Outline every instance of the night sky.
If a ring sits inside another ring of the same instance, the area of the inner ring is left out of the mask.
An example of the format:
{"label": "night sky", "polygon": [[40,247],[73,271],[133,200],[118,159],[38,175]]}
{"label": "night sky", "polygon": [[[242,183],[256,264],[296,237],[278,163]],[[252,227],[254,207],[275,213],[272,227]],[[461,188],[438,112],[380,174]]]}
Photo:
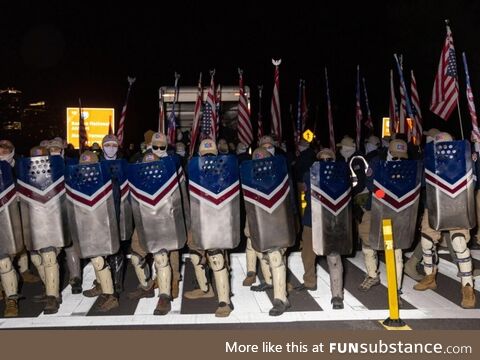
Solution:
{"label": "night sky", "polygon": [[[273,83],[272,57],[281,58],[280,87],[284,127],[292,127],[287,121],[288,104],[296,102],[299,76],[306,79],[307,94],[311,115],[310,121],[318,120],[321,138],[326,146],[328,135],[325,98],[324,66],[328,66],[337,142],[345,132],[354,135],[355,76],[356,64],[360,64],[362,76],[366,78],[372,112],[379,136],[381,116],[388,116],[389,86],[389,69],[394,67],[393,52],[404,54],[404,69],[415,71],[426,129],[433,126],[448,130],[459,136],[458,119],[456,112],[447,124],[428,111],[433,82],[445,36],[444,18],[450,19],[457,54],[463,118],[466,133],[470,134],[470,119],[467,112],[461,51],[467,52],[473,91],[479,106],[480,90],[480,1],[454,1],[424,0],[420,1],[349,2],[335,1],[327,5],[322,2],[288,2],[288,6],[275,3],[263,4],[226,0],[221,6],[212,2],[169,2],[175,5],[165,5],[163,1],[123,6],[119,2],[103,3],[77,2],[56,7],[41,7],[29,4],[2,5],[0,12],[0,88],[13,87],[22,90],[27,101],[43,99],[64,118],[64,107],[77,105],[80,96],[85,107],[114,106],[117,112],[117,122],[127,88],[127,74],[138,77],[131,95],[127,120],[127,141],[140,142],[142,133],[149,128],[156,129],[158,118],[158,88],[163,85],[173,85],[174,70],[181,74],[180,85],[195,86],[201,70],[204,74],[204,85],[208,80],[208,70],[216,67],[216,82],[226,85],[236,85],[238,81],[237,66],[243,67],[246,84],[255,89],[258,84],[264,84],[263,116],[269,121],[269,106]],[[255,111],[258,96],[255,90],[251,99]]]}

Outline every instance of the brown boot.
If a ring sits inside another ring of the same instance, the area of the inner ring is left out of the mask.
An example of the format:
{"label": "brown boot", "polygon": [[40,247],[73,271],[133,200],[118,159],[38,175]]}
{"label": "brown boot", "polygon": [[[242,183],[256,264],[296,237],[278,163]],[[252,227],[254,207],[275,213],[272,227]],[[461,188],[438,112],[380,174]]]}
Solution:
{"label": "brown boot", "polygon": [[243,281],[242,285],[245,286],[249,286],[253,285],[256,281],[256,273],[254,272],[248,272],[246,277]]}
{"label": "brown boot", "polygon": [[20,274],[22,279],[24,283],[36,283],[40,281],[41,281],[40,277],[33,274],[30,270],[26,270],[26,271]]}
{"label": "brown boot", "polygon": [[4,318],[5,317],[17,317],[18,315],[18,303],[16,299],[8,298],[7,298],[5,302]]}
{"label": "brown boot", "polygon": [[83,295],[86,297],[96,297],[101,295],[102,293],[101,285],[95,280],[93,283],[94,286],[91,289],[83,291]]}
{"label": "brown boot", "polygon": [[475,308],[476,303],[476,299],[475,292],[471,285],[467,283],[467,285],[462,287],[462,299],[461,304],[462,308],[468,309]]}
{"label": "brown boot", "polygon": [[204,290],[199,289],[195,289],[184,293],[184,297],[188,299],[210,298],[213,298],[215,295],[210,285],[209,288],[207,292],[202,291]]}
{"label": "brown boot", "polygon": [[154,311],[154,315],[166,315],[171,309],[171,303],[169,295],[161,294],[158,301],[157,305]]}
{"label": "brown boot", "polygon": [[143,286],[139,285],[135,290],[128,293],[127,295],[128,299],[134,300],[138,300],[142,298],[152,298],[155,296],[154,287],[154,281],[150,280],[147,284],[147,286],[145,289]]}
{"label": "brown boot", "polygon": [[413,288],[418,291],[424,291],[428,289],[430,289],[434,290],[437,288],[436,279],[436,274],[435,272],[433,273],[425,276],[421,281],[416,284]]}
{"label": "brown boot", "polygon": [[215,316],[218,317],[228,317],[232,311],[233,310],[233,306],[232,304],[228,304],[224,302],[220,302],[216,311],[215,312]]}
{"label": "brown boot", "polygon": [[98,313],[99,312],[107,312],[119,306],[119,304],[118,300],[116,296],[112,294],[101,294],[100,297],[100,302],[97,308]]}
{"label": "brown boot", "polygon": [[54,314],[58,312],[60,303],[59,299],[54,296],[47,296],[46,299],[46,304],[44,310],[44,314]]}

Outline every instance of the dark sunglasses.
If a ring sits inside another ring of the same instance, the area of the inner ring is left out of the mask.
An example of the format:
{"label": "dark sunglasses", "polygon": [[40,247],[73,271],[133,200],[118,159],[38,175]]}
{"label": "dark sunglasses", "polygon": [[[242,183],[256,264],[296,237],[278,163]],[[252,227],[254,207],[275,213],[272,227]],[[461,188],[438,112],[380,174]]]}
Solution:
{"label": "dark sunglasses", "polygon": [[332,158],[324,158],[319,161],[326,162],[332,162],[335,160]]}
{"label": "dark sunglasses", "polygon": [[159,149],[163,151],[164,150],[166,149],[166,146],[160,146],[152,145],[152,149],[155,150],[159,150]]}
{"label": "dark sunglasses", "polygon": [[394,161],[401,160],[399,161],[405,160],[406,160],[406,159],[398,157],[392,157],[392,160]]}

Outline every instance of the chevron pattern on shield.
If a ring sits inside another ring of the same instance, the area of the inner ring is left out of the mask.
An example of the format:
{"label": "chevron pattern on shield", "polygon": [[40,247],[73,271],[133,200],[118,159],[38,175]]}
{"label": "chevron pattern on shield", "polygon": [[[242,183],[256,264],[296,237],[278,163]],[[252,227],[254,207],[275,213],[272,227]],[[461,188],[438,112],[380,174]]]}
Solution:
{"label": "chevron pattern on shield", "polygon": [[326,209],[335,216],[336,216],[348,205],[351,198],[351,189],[350,178],[347,166],[345,163],[337,162],[318,162],[313,165],[311,173],[311,197],[312,201],[318,202]]}
{"label": "chevron pattern on shield", "polygon": [[67,198],[75,204],[85,209],[92,211],[96,209],[101,204],[112,194],[112,182],[107,174],[104,174],[100,163],[95,164],[85,165],[68,166],[66,173],[66,186]]}
{"label": "chevron pattern on shield", "polygon": [[397,213],[399,213],[408,207],[413,205],[420,195],[420,183],[418,171],[418,162],[411,160],[404,160],[399,162],[383,161],[376,162],[373,166],[374,177],[373,182],[375,195],[379,190],[383,196],[375,196],[375,200],[377,200]]}
{"label": "chevron pattern on shield", "polygon": [[473,181],[473,173],[472,164],[470,156],[470,145],[465,141],[452,141],[433,144],[434,143],[427,144],[425,154],[425,178],[426,182],[440,191],[452,198],[456,198],[460,194],[465,191]]}
{"label": "chevron pattern on shield", "polygon": [[128,173],[129,184],[131,196],[140,203],[153,209],[158,209],[179,186],[178,180],[182,175],[183,172],[180,168],[177,174],[177,168],[173,159],[169,156],[156,161],[147,163],[129,164]]}
{"label": "chevron pattern on shield", "polygon": [[285,159],[279,155],[275,157],[260,159],[243,163],[241,167],[242,188],[245,201],[249,202],[271,214],[283,203],[290,190],[288,175]]}
{"label": "chevron pattern on shield", "polygon": [[61,195],[65,193],[64,166],[64,161],[62,157],[58,156],[49,157],[47,156],[39,156],[41,157],[24,158],[19,160],[16,167],[18,176],[17,181],[19,196],[24,200],[30,203],[45,206],[52,202],[57,200]]}
{"label": "chevron pattern on shield", "polygon": [[240,186],[239,181],[238,165],[235,157],[231,155],[221,155],[223,156],[201,157],[195,157],[191,159],[188,166],[189,172],[189,191],[190,195],[200,201],[200,203],[206,204],[216,209],[220,209],[231,202],[239,193]]}

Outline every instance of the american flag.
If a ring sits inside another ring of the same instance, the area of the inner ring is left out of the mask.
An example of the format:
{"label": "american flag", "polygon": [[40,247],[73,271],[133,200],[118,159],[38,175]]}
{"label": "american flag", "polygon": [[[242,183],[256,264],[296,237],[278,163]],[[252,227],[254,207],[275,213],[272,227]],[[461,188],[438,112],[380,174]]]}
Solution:
{"label": "american flag", "polygon": [[173,104],[173,107],[168,119],[168,133],[167,135],[168,143],[174,145],[176,141],[176,125],[177,121],[175,113],[175,104]]}
{"label": "american flag", "polygon": [[252,143],[253,139],[253,132],[252,125],[250,121],[250,111],[248,107],[247,96],[246,98],[243,80],[243,71],[240,69],[238,69],[239,75],[239,92],[238,115],[238,124],[237,122],[238,137],[240,141],[248,146]]}
{"label": "american flag", "polygon": [[206,101],[204,105],[202,120],[201,129],[202,127],[202,138],[207,138],[208,137],[215,141],[217,137],[217,131],[216,133],[217,125],[216,102],[215,90],[214,77],[215,72],[214,69],[211,73],[211,79]]}
{"label": "american flag", "polygon": [[84,121],[83,112],[81,103],[81,99],[79,97],[79,146],[80,154],[84,151],[87,146],[88,141],[88,137]]}
{"label": "american flag", "polygon": [[159,93],[159,112],[158,131],[160,133],[164,133],[165,127],[165,106],[163,98],[164,94],[163,90],[164,89],[160,88]]}
{"label": "american flag", "polygon": [[168,132],[167,137],[169,144],[170,144],[174,145],[176,141],[176,129],[177,121],[175,112],[176,110],[176,103],[178,99],[178,80],[180,77],[180,75],[176,73],[175,74],[174,96],[171,113],[169,114],[168,121]]}
{"label": "american flag", "polygon": [[436,76],[435,78],[430,109],[434,114],[447,121],[458,102],[458,93],[457,72],[456,59],[452,36],[450,28],[447,23],[447,33],[441,55]]}
{"label": "american flag", "polygon": [[282,133],[281,114],[279,92],[279,65],[281,64],[281,60],[273,60],[272,58],[272,63],[275,67],[274,78],[274,83],[273,94],[271,104],[271,108],[272,132],[276,137],[279,144],[282,140]]}
{"label": "american flag", "polygon": [[129,84],[126,97],[125,103],[122,109],[119,125],[117,132],[117,135],[119,146],[122,146],[124,137],[124,131],[127,108],[128,101],[131,88],[136,79],[137,78],[127,77],[127,80]]}
{"label": "american flag", "polygon": [[[395,57],[398,73],[399,71],[400,84],[401,96],[403,93],[402,101],[406,102],[405,103],[405,108],[406,114],[409,118],[413,120],[413,116],[411,103],[408,94],[406,86],[404,79],[403,72],[400,61],[399,60],[396,54],[394,54],[394,59]],[[404,125],[408,127],[408,124],[405,118]],[[400,121],[400,128],[402,124],[400,119]],[[411,134],[409,131],[409,136],[411,136]],[[410,142],[410,137],[408,139]],[[401,132],[401,129],[398,131]]]}
{"label": "american flag", "polygon": [[366,83],[365,78],[362,78],[363,82],[364,91],[365,101],[367,112],[367,118],[364,124],[365,124],[366,127],[370,129],[370,132],[374,131],[373,130],[373,121],[371,116],[371,112],[370,110],[368,97]]}
{"label": "american flag", "polygon": [[393,136],[396,132],[398,128],[399,125],[398,108],[394,87],[393,69],[391,69],[390,72],[390,102],[389,106],[390,128],[390,134]]}
{"label": "american flag", "polygon": [[302,101],[301,120],[301,130],[302,134],[305,129],[308,118],[308,107],[306,97],[306,87],[305,80],[303,81],[302,94]]}
{"label": "american flag", "polygon": [[[400,98],[399,119],[399,125],[398,132],[402,134],[406,134],[410,135],[408,129],[408,124],[406,120],[407,115],[405,114],[407,113],[406,106],[406,98],[404,89],[402,83],[400,82],[399,90],[400,94]],[[399,58],[400,63],[400,67],[402,67],[402,55],[400,55]]]}
{"label": "american flag", "polygon": [[329,88],[327,69],[325,66],[326,93],[327,95],[327,112],[329,128],[329,137],[330,149],[335,152],[335,148],[336,146],[334,133],[333,118]]}
{"label": "american flag", "polygon": [[475,106],[474,99],[470,83],[470,79],[468,69],[466,57],[465,53],[462,53],[462,56],[464,65],[466,80],[466,89],[468,104],[468,108],[470,113],[472,124],[471,142],[480,142],[480,131],[479,131],[477,118]]}
{"label": "american flag", "polygon": [[219,127],[222,119],[221,118],[221,93],[222,95],[221,88],[222,88],[220,84],[217,85],[217,86],[215,98],[216,116],[216,133],[218,137],[219,131]]}
{"label": "american flag", "polygon": [[360,99],[360,76],[359,65],[357,65],[357,73],[356,94],[355,116],[356,122],[356,142],[357,150],[361,149],[360,148],[361,132],[361,128],[362,116],[363,118]]}
{"label": "american flag", "polygon": [[109,124],[108,135],[112,135],[113,134],[112,123],[112,118],[113,117],[109,116]]}
{"label": "american flag", "polygon": [[[298,93],[297,110],[297,118],[295,123],[294,121],[294,135],[295,143],[297,146],[301,138],[302,128],[302,105],[303,85],[303,81],[301,78],[299,81]],[[290,116],[293,117],[293,111],[291,107],[290,110]]]}
{"label": "american flag", "polygon": [[200,122],[203,93],[202,84],[202,73],[200,73],[198,84],[197,98],[194,109],[194,115],[192,125],[190,144],[190,156],[193,155],[200,128]]}
{"label": "american flag", "polygon": [[413,130],[413,135],[416,141],[416,143],[420,143],[423,131],[423,124],[422,126],[423,121],[420,106],[420,102],[417,88],[416,79],[413,70],[411,70],[411,89],[412,107],[413,117],[415,124]]}
{"label": "american flag", "polygon": [[261,104],[262,106],[262,95],[263,85],[259,85],[258,87],[259,95],[258,111],[257,126],[257,140],[258,140],[264,136],[263,122],[262,115]]}

